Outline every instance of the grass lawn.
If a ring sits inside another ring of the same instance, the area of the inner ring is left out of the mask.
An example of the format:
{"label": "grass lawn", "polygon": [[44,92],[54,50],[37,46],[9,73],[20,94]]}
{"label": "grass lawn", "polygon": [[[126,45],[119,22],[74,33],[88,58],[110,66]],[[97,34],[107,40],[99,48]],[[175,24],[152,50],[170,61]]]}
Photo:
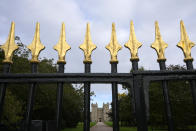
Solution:
{"label": "grass lawn", "polygon": [[105,124],[111,127],[113,126],[113,123],[110,121],[106,121],[108,122],[104,122]]}
{"label": "grass lawn", "polygon": [[[119,127],[120,129],[118,130],[123,131],[137,131],[137,127]],[[196,126],[190,126],[186,128],[193,130],[194,131],[196,131]],[[112,122],[110,121],[106,121],[108,122],[104,122],[105,124],[111,127],[112,127]],[[153,129],[153,131],[167,131],[165,130]],[[152,131],[152,128],[150,127],[148,127],[148,131]]]}
{"label": "grass lawn", "polygon": [[[137,131],[137,127],[119,127],[119,130],[122,131]],[[104,122],[105,124],[112,127],[112,122],[110,121],[106,122]],[[159,131],[161,130],[156,130],[154,128],[153,131]],[[149,131],[153,130],[150,128],[148,128]],[[162,129],[161,131],[163,131]]]}
{"label": "grass lawn", "polygon": [[[61,131],[83,131],[83,123],[81,122],[79,122],[76,128],[66,128]],[[90,127],[91,127],[97,124],[95,123],[97,122],[90,122]]]}

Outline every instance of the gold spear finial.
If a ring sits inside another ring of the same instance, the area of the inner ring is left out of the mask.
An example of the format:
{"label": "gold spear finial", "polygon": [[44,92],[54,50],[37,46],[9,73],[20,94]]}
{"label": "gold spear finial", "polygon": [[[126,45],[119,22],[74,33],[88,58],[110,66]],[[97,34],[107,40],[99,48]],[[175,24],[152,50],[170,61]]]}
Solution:
{"label": "gold spear finial", "polygon": [[61,34],[60,33],[60,38],[57,44],[53,47],[58,53],[59,61],[58,59],[57,63],[66,63],[65,58],[66,52],[71,49],[71,48],[66,41],[65,32],[65,25],[66,24],[62,23]]}
{"label": "gold spear finial", "polygon": [[92,63],[91,56],[92,51],[95,49],[96,49],[96,45],[94,44],[93,43],[91,39],[90,30],[90,26],[88,22],[87,24],[86,33],[84,42],[78,47],[82,50],[83,50],[85,58],[83,62],[86,63]]}
{"label": "gold spear finial", "polygon": [[133,21],[131,21],[130,26],[130,36],[128,41],[124,46],[130,50],[131,55],[131,59],[129,60],[139,60],[138,55],[138,47],[139,49],[142,45],[143,44],[139,42],[136,38],[135,32],[134,29]]}
{"label": "gold spear finial", "polygon": [[158,59],[158,61],[165,60],[166,60],[165,56],[164,55],[165,48],[169,47],[168,46],[168,44],[163,41],[160,33],[159,26],[157,21],[155,21],[155,40],[153,44],[152,42],[151,48],[154,48],[156,50],[158,57],[157,61]]}
{"label": "gold spear finial", "polygon": [[116,35],[115,25],[116,24],[112,23],[112,30],[110,43],[106,46],[106,49],[110,51],[111,57],[110,63],[117,62],[118,62],[117,57],[117,55],[118,51],[123,47],[118,43]]}
{"label": "gold spear finial", "polygon": [[190,41],[183,22],[181,19],[180,23],[181,35],[181,39],[179,43],[176,45],[180,48],[181,48],[184,54],[184,58],[185,56],[184,61],[190,60],[194,60],[193,59],[191,56],[191,48],[196,45],[191,41]]}
{"label": "gold spear finial", "polygon": [[32,59],[29,61],[32,63],[38,63],[39,62],[38,58],[40,51],[41,51],[46,47],[41,43],[40,38],[40,25],[37,21],[36,26],[36,30],[34,36],[34,38],[32,42],[27,48],[31,50],[32,55]]}
{"label": "gold spear finial", "polygon": [[3,61],[3,63],[11,63],[9,64],[13,63],[12,60],[13,53],[17,48],[18,50],[18,47],[15,42],[15,23],[13,22],[12,21],[10,30],[7,41],[5,41],[7,42],[3,44],[5,45],[1,45],[0,48],[3,49],[4,53],[5,53],[5,57]]}

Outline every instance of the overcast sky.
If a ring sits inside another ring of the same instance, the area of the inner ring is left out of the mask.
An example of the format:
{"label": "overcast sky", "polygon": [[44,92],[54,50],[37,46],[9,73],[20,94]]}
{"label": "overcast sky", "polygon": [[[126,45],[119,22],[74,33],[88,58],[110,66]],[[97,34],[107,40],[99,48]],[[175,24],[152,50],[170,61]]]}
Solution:
{"label": "overcast sky", "polygon": [[[92,72],[110,72],[110,63],[109,65],[110,56],[109,52],[104,48],[110,41],[112,22],[115,22],[116,26],[117,38],[119,42],[123,47],[121,51],[119,51],[118,56],[119,63],[118,66],[118,72],[129,72],[131,68],[130,57],[130,53],[128,49],[124,48],[124,44],[127,42],[129,37],[130,21],[133,20],[137,39],[143,44],[139,51],[139,66],[144,66],[144,68],[152,70],[159,69],[156,51],[150,48],[151,43],[154,41],[155,34],[154,23],[156,19],[159,23],[160,30],[164,41],[169,45],[165,52],[165,56],[167,59],[166,64],[177,64],[184,65],[183,59],[184,57],[182,51],[178,48],[176,46],[180,39],[180,20],[183,20],[190,39],[194,42],[196,42],[196,0],[124,0],[48,0],[0,0],[0,42],[1,44],[5,42],[7,38],[11,22],[11,21],[15,21],[15,35],[20,36],[21,40],[25,45],[29,45],[32,41],[35,29],[36,22],[40,22],[40,28],[41,42],[46,46],[45,50],[41,52],[40,57],[44,57],[57,59],[57,52],[52,49],[59,39],[61,24],[65,21],[66,35],[66,39],[71,48],[71,50],[67,52],[66,59],[67,63],[65,72],[84,72],[84,67],[83,62],[84,56],[82,51],[78,48],[83,42],[85,34],[86,24],[88,22],[90,23],[92,39],[93,43],[97,45],[97,49],[92,54]],[[103,85],[92,85],[92,90],[96,92],[96,97],[93,97],[93,103],[98,102],[99,106],[102,106],[102,102],[111,102],[111,90],[110,85],[101,84]],[[196,50],[195,46],[192,50],[192,54],[193,58],[196,58]],[[119,92],[123,92],[120,88]]]}

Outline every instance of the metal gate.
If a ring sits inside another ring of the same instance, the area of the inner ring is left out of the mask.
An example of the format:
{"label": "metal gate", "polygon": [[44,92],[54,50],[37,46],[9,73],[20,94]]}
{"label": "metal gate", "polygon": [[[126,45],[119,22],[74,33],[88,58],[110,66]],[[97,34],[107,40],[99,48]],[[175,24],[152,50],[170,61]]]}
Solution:
{"label": "metal gate", "polygon": [[61,123],[63,83],[84,83],[84,131],[89,131],[90,115],[90,83],[112,83],[112,97],[113,131],[119,131],[118,101],[118,95],[117,84],[123,84],[129,87],[133,96],[132,101],[133,102],[138,131],[148,131],[147,124],[148,98],[148,86],[151,81],[161,81],[163,91],[168,128],[169,131],[173,131],[174,129],[169,97],[168,92],[168,81],[173,80],[189,80],[191,86],[193,101],[196,110],[196,72],[193,68],[193,59],[191,56],[191,49],[194,45],[194,43],[190,41],[186,32],[182,20],[180,24],[181,32],[181,39],[177,46],[181,48],[185,56],[184,61],[188,69],[184,71],[172,71],[166,70],[164,51],[168,45],[163,41],[159,29],[158,22],[155,22],[155,40],[151,47],[155,49],[157,53],[160,70],[156,70],[138,71],[138,48],[142,45],[136,38],[134,30],[133,22],[131,22],[130,29],[130,36],[128,41],[125,45],[130,51],[131,55],[132,69],[131,73],[117,73],[117,63],[118,65],[117,55],[118,51],[122,48],[118,42],[116,37],[115,24],[112,24],[112,31],[110,43],[105,47],[110,51],[111,57],[110,63],[111,65],[111,73],[91,73],[91,53],[96,47],[91,40],[89,23],[87,27],[84,43],[79,46],[84,52],[84,73],[64,73],[64,65],[66,64],[65,57],[66,52],[71,48],[66,42],[65,35],[65,25],[62,24],[61,34],[58,42],[53,48],[58,52],[59,58],[57,62],[58,66],[58,73],[38,73],[37,68],[39,62],[38,58],[40,51],[46,47],[40,42],[39,27],[39,23],[37,23],[33,42],[28,47],[32,53],[32,59],[30,60],[32,73],[18,74],[14,74],[10,73],[10,69],[12,62],[12,57],[13,53],[18,47],[15,43],[15,24],[12,22],[8,39],[5,44],[0,47],[0,48],[4,50],[5,56],[3,63],[3,72],[0,76],[1,89],[0,100],[0,118],[2,115],[5,95],[6,93],[6,85],[10,83],[30,83],[30,92],[26,114],[26,118],[24,127],[26,131],[30,131],[32,112],[35,94],[35,88],[38,83],[57,83],[57,98],[56,131],[60,131]]}

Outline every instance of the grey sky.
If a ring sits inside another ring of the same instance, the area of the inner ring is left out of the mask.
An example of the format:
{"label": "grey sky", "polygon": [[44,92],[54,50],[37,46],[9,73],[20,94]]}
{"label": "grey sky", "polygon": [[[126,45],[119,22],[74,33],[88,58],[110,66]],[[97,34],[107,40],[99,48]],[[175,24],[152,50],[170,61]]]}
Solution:
{"label": "grey sky", "polygon": [[[156,52],[149,47],[154,40],[154,23],[156,19],[159,23],[160,30],[164,41],[169,45],[165,52],[167,60],[166,64],[184,64],[183,59],[184,57],[182,51],[178,48],[176,46],[180,39],[180,19],[184,21],[190,40],[196,42],[196,0],[124,0],[48,0],[1,0],[0,5],[0,43],[4,43],[7,37],[9,30],[11,21],[15,21],[16,25],[16,35],[20,36],[23,43],[27,45],[31,43],[34,34],[36,21],[40,22],[40,34],[42,43],[46,46],[45,50],[41,52],[41,57],[53,58],[57,61],[57,53],[52,48],[57,42],[59,38],[61,23],[65,21],[66,35],[67,41],[72,49],[66,54],[66,72],[84,72],[83,59],[84,59],[83,52],[78,47],[83,42],[85,34],[86,24],[89,21],[91,28],[91,34],[93,42],[97,45],[97,49],[92,54],[92,58],[93,62],[92,67],[92,72],[110,72],[110,63],[109,65],[110,56],[109,52],[104,47],[109,43],[110,39],[112,22],[116,22],[116,28],[118,41],[123,47],[123,48],[118,55],[119,62],[118,67],[118,72],[129,72],[131,68],[130,57],[130,53],[128,49],[124,48],[125,42],[128,41],[129,33],[130,20],[133,20],[137,39],[143,44],[139,51],[139,56],[140,60],[139,65],[151,70],[158,69],[157,58]],[[92,90],[94,90],[96,94],[93,102],[98,102],[99,106],[102,106],[102,101],[106,102],[111,100],[111,93],[110,85],[92,85]],[[192,48],[192,56],[196,58],[196,48]]]}

